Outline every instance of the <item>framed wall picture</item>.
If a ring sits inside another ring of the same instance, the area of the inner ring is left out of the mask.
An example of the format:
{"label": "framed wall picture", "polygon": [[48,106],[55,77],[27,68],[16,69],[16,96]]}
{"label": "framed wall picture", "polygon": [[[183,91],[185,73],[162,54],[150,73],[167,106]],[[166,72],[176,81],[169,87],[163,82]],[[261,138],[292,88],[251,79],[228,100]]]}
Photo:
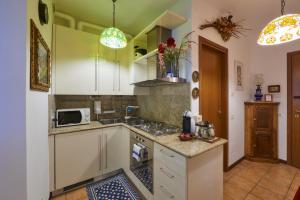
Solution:
{"label": "framed wall picture", "polygon": [[242,91],[244,88],[244,76],[243,78],[244,75],[243,69],[244,71],[243,67],[243,63],[239,61],[236,60],[234,63],[235,76],[235,80],[236,90],[238,90]]}
{"label": "framed wall picture", "polygon": [[265,101],[268,102],[272,102],[273,100],[273,95],[271,94],[265,94]]}
{"label": "framed wall picture", "polygon": [[50,87],[50,50],[47,45],[39,31],[34,23],[34,22],[31,18],[30,43],[30,88],[33,90],[48,92]]}
{"label": "framed wall picture", "polygon": [[268,92],[271,93],[280,93],[280,85],[269,85],[268,88]]}

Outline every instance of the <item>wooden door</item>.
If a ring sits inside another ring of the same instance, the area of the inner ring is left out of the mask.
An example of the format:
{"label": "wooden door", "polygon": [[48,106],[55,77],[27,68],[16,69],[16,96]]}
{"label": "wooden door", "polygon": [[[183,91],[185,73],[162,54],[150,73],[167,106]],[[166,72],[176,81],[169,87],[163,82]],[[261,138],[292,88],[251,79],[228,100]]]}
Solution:
{"label": "wooden door", "polygon": [[266,158],[273,158],[273,107],[271,106],[263,106],[259,105],[261,106],[255,106],[254,113],[254,125],[253,129],[254,133],[252,135],[253,139],[251,140],[255,143],[253,144],[254,150],[254,155],[255,157]]}
{"label": "wooden door", "polygon": [[[215,128],[215,132],[217,137],[228,138],[227,134],[228,118],[227,120],[228,112],[228,80],[227,76],[228,64],[227,62],[228,58],[228,51],[227,49],[216,44],[201,37],[200,36],[199,45],[200,43],[199,55],[200,87],[199,85],[200,91],[200,113],[202,114],[203,120],[208,121],[214,124]],[[226,144],[224,154],[224,166],[227,170],[227,155],[228,153]]]}
{"label": "wooden door", "polygon": [[300,51],[296,52],[290,53],[288,55],[288,163],[296,167],[300,168]]}

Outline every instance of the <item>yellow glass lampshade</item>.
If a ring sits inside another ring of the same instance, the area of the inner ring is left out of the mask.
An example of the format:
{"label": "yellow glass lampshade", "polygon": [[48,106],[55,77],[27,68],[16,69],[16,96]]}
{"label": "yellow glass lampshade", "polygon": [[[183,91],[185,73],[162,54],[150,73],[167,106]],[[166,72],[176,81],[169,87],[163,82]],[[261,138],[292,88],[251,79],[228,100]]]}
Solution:
{"label": "yellow glass lampshade", "polygon": [[258,40],[258,44],[263,45],[275,45],[293,41],[299,39],[300,39],[300,14],[288,14],[277,18],[267,24],[260,34]]}

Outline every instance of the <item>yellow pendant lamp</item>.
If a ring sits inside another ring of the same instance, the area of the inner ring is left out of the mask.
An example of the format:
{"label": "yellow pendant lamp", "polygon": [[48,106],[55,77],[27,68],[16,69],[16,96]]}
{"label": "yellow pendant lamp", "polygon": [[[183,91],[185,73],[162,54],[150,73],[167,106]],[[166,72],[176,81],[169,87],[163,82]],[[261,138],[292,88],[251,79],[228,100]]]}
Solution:
{"label": "yellow pendant lamp", "polygon": [[285,4],[285,0],[281,0],[281,10],[282,16],[279,17],[273,20],[265,26],[265,27],[260,34],[257,42],[261,45],[274,45],[281,44],[293,41],[299,39],[300,39],[300,14],[286,14],[286,16],[284,12]]}
{"label": "yellow pendant lamp", "polygon": [[116,0],[112,0],[113,2],[113,27],[107,28],[101,33],[100,39],[100,43],[110,48],[116,49],[123,48],[127,46],[127,40],[125,34],[120,30],[115,27],[115,4]]}

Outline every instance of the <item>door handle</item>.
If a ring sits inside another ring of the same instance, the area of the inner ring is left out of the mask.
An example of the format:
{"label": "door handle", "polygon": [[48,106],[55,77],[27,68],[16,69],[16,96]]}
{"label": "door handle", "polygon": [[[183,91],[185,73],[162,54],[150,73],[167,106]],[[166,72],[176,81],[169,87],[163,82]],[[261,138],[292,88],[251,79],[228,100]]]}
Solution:
{"label": "door handle", "polygon": [[95,60],[95,91],[99,90],[98,89],[98,54]]}

